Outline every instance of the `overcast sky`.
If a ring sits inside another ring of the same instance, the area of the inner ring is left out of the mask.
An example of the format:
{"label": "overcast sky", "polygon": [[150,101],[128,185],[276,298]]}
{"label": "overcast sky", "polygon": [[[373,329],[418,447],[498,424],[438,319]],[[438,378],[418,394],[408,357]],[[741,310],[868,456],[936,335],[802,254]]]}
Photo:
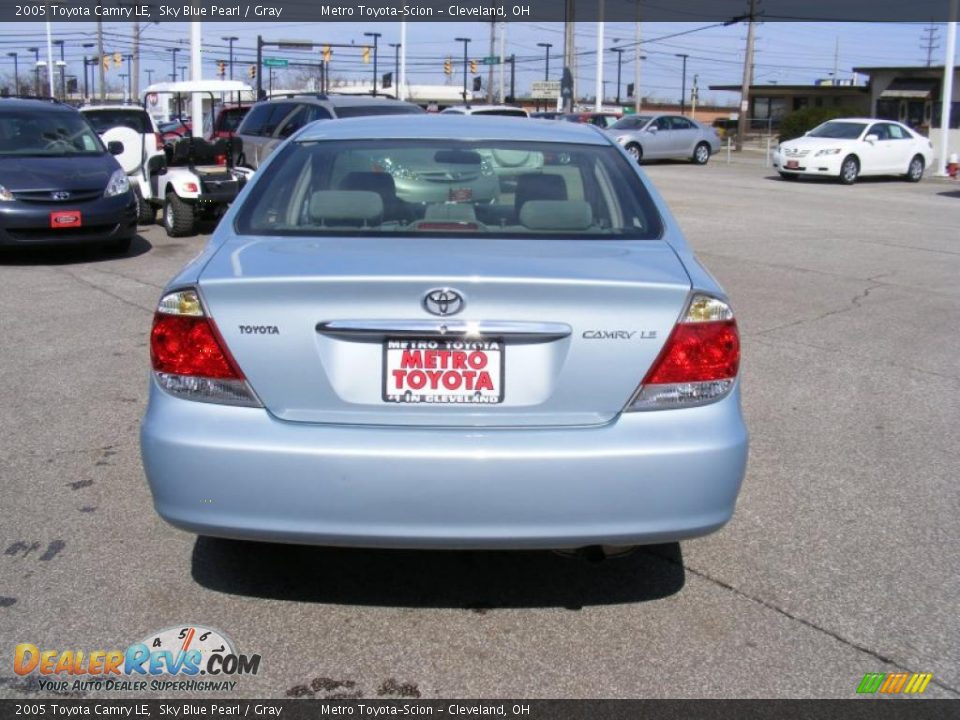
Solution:
{"label": "overcast sky", "polygon": [[[850,77],[851,68],[861,66],[926,64],[927,25],[895,23],[795,23],[760,23],[757,34],[756,83],[808,84],[832,74],[836,62],[840,77]],[[687,89],[697,75],[701,89],[701,102],[733,100],[732,96],[706,91],[709,84],[740,84],[746,27],[742,25],[702,29],[706,23],[646,23],[642,25],[643,95],[664,100],[679,100],[682,62],[677,53],[688,53]],[[266,40],[297,40],[365,44],[364,32],[380,32],[380,73],[393,69],[394,51],[386,45],[399,42],[400,23],[204,23],[204,76],[214,77],[214,62],[227,56],[224,36],[235,36],[235,78],[245,79],[247,64],[255,57],[256,37],[260,32]],[[462,58],[462,45],[454,41],[455,36],[471,37],[470,58],[488,55],[490,23],[408,23],[409,79],[410,83],[441,84],[448,82],[442,71],[443,57]],[[531,81],[544,78],[544,50],[537,42],[551,42],[551,77],[559,79],[563,38],[562,23],[510,23],[507,32],[507,54],[517,54],[517,93],[525,93]],[[177,54],[177,66],[188,64],[189,25],[185,23],[161,23],[142,27],[142,86],[146,83],[148,69],[153,70],[153,81],[168,79],[173,55],[167,49],[182,42],[183,52]],[[0,70],[12,74],[13,60],[6,53],[18,51],[21,72],[32,70],[33,54],[26,49],[41,44],[41,58],[46,54],[43,23],[8,24],[0,34]],[[95,23],[61,23],[53,25],[54,37],[64,39],[68,73],[81,77],[82,56],[96,51],[81,45],[94,41]],[[331,75],[349,79],[370,78],[373,67],[361,64],[360,53],[342,49],[334,52]],[[105,23],[105,51],[129,52],[132,23]],[[633,42],[635,29],[632,23],[606,23],[606,47]],[[592,94],[596,76],[596,55],[586,54],[579,59],[579,88]],[[587,54],[595,52],[597,28],[595,23],[577,23],[577,51]],[[933,25],[933,64],[943,64],[946,24]],[[615,95],[616,53],[605,52],[605,74],[608,98]],[[633,48],[623,54],[623,97],[633,77]],[[268,50],[265,55],[316,61],[318,53]],[[462,77],[457,70],[450,82],[459,85]],[[126,70],[109,70],[114,76]]]}

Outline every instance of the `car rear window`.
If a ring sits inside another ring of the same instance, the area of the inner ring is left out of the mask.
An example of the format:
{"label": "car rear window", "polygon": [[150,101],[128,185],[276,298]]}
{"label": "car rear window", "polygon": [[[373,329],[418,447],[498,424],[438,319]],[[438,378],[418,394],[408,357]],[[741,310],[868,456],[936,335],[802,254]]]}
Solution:
{"label": "car rear window", "polygon": [[216,131],[221,132],[235,132],[237,128],[249,110],[249,107],[237,107],[235,108],[226,108],[220,111],[217,117],[216,126]]}
{"label": "car rear window", "polygon": [[386,103],[384,104],[354,105],[338,106],[333,109],[338,118],[348,118],[366,116],[376,116],[406,114],[421,114],[425,112],[419,107],[414,105],[397,103]]}
{"label": "car rear window", "polygon": [[236,220],[239,235],[302,236],[456,233],[494,237],[524,237],[537,236],[609,239],[649,239],[661,236],[662,223],[653,201],[632,165],[610,145],[543,143],[504,141],[396,140],[321,141],[309,140],[288,144],[259,175]]}
{"label": "car rear window", "polygon": [[101,134],[115,127],[125,127],[133,130],[141,134],[152,133],[153,129],[148,115],[144,110],[108,109],[99,109],[95,110],[84,110],[83,113],[97,133]]}

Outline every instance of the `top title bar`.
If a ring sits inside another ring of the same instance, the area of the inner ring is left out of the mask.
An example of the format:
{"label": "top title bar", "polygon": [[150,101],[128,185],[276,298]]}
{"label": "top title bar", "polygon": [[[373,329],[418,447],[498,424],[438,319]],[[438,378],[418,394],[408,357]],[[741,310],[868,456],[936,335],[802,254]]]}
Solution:
{"label": "top title bar", "polygon": [[[745,0],[655,0],[649,4],[644,0],[524,0],[505,2],[498,0],[323,0],[266,0],[251,3],[244,0],[139,1],[135,0],[61,0],[57,2],[4,1],[0,6],[0,22],[49,20],[58,22],[103,20],[114,21],[174,22],[198,20],[208,22],[347,22],[396,21],[441,22],[483,21],[594,22],[601,20],[613,22],[694,22],[734,24],[748,19],[749,3]],[[927,22],[949,20],[950,0],[764,0],[758,2],[755,20],[767,22],[803,21],[808,22]]]}

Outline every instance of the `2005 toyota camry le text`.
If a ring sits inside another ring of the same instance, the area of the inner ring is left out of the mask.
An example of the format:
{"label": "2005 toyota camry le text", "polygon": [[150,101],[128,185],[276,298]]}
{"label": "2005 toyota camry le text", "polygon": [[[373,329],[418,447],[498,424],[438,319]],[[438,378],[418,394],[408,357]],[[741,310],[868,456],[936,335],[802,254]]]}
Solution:
{"label": "2005 toyota camry le text", "polygon": [[203,252],[171,281],[159,301],[150,338],[152,366],[150,397],[141,432],[144,465],[158,514],[174,525],[199,534],[270,541],[361,547],[555,549],[658,543],[709,534],[730,520],[745,471],[748,440],[739,400],[739,330],[724,291],[694,257],[675,220],[643,172],[610,138],[590,126],[455,116],[397,117],[386,128],[381,117],[310,124],[276,151],[226,214]]}

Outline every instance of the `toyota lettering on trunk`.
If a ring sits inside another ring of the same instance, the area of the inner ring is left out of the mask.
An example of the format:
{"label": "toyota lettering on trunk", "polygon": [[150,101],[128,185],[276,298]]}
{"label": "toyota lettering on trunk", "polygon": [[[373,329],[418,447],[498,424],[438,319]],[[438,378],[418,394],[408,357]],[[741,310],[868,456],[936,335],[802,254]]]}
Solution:
{"label": "toyota lettering on trunk", "polygon": [[503,343],[499,340],[433,339],[387,339],[384,344],[383,401],[394,403],[459,404],[497,404],[503,401],[503,376],[504,358]]}

